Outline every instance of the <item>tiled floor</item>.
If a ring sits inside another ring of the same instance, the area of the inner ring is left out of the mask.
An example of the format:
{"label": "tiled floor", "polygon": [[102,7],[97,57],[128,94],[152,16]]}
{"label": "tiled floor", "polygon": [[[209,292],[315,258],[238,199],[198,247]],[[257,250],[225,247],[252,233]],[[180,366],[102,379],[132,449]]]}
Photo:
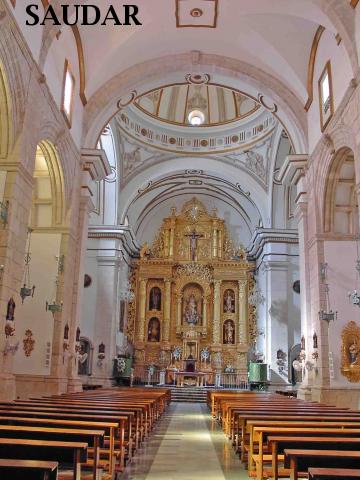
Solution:
{"label": "tiled floor", "polygon": [[239,480],[248,479],[247,474],[227,439],[211,417],[206,406],[201,404],[172,403],[168,409],[166,414],[160,421],[151,436],[127,468],[122,478],[129,480],[194,480],[198,479],[215,480]]}

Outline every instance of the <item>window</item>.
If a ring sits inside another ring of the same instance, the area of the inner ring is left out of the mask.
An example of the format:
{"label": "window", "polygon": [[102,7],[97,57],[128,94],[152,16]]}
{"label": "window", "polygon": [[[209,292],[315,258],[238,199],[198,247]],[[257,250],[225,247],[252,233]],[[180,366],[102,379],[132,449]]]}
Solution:
{"label": "window", "polygon": [[331,65],[329,60],[326,65],[320,77],[318,86],[319,86],[320,117],[321,123],[321,130],[323,131],[326,127],[332,117],[334,112],[333,97],[332,81],[331,72]]}
{"label": "window", "polygon": [[72,122],[72,117],[74,98],[75,82],[75,78],[71,71],[70,65],[67,59],[65,63],[63,83],[63,88],[62,99],[61,110],[70,129],[71,128]]}

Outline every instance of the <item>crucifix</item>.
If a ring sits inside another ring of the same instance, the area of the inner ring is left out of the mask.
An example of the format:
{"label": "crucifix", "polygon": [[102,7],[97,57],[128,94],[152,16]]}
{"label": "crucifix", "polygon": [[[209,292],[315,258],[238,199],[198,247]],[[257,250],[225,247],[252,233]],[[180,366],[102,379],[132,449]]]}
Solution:
{"label": "crucifix", "polygon": [[188,234],[184,236],[189,237],[190,241],[191,260],[194,262],[195,260],[196,262],[196,257],[197,243],[198,239],[204,237],[204,235],[202,234],[196,233],[196,230],[194,229],[191,234]]}

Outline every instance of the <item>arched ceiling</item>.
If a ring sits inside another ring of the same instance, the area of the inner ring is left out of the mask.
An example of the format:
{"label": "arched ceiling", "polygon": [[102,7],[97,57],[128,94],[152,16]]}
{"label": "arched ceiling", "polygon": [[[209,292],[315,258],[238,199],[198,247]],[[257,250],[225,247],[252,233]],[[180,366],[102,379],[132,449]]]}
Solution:
{"label": "arched ceiling", "polygon": [[[125,27],[112,26],[79,27],[83,43],[87,70],[93,73],[87,84],[87,96],[91,98],[92,94],[120,71],[147,60],[194,50],[238,59],[254,65],[275,76],[290,88],[305,102],[306,98],[306,84],[307,64],[313,38],[320,23],[337,34],[336,29],[330,20],[313,0],[256,0],[241,0],[240,5],[238,0],[199,0],[195,1],[173,0],[138,0],[137,4],[139,8],[142,25]],[[195,7],[199,7],[203,12],[203,18],[195,19],[188,14]],[[216,20],[216,28],[189,28],[182,25],[211,25]],[[218,9],[216,19],[214,13],[216,4]]]}

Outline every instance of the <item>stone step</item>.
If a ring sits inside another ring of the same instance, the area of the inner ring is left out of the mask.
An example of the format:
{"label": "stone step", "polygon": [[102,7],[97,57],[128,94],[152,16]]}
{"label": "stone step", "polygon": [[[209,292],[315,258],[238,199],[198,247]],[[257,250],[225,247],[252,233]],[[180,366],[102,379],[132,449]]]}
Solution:
{"label": "stone step", "polygon": [[200,403],[206,403],[207,397],[207,389],[203,387],[173,387],[173,386],[168,388],[171,390],[171,397],[173,402]]}

